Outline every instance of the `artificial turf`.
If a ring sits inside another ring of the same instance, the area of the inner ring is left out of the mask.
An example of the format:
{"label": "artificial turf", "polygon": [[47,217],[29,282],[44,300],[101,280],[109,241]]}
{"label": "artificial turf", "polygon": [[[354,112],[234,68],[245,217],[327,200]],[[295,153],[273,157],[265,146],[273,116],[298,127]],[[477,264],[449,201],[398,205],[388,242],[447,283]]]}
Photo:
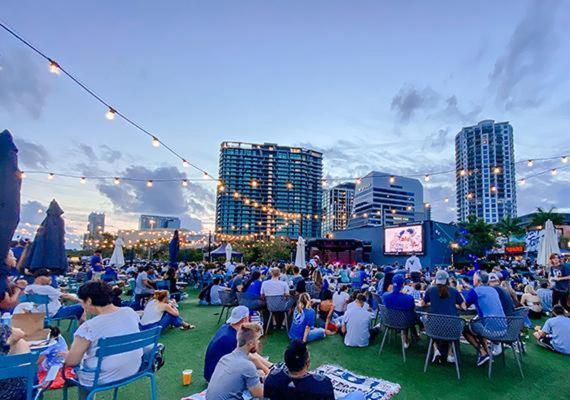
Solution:
{"label": "artificial turf", "polygon": [[[337,335],[309,345],[311,353],[311,364],[313,369],[322,364],[336,364],[359,374],[381,378],[401,385],[401,391],[394,399],[508,399],[570,399],[570,357],[552,353],[535,344],[533,338],[525,339],[527,352],[522,359],[526,379],[522,379],[511,351],[507,351],[506,366],[499,357],[493,365],[493,375],[491,381],[487,377],[487,367],[475,367],[475,352],[470,346],[462,344],[461,380],[457,380],[454,368],[450,366],[429,366],[427,373],[422,372],[427,346],[425,338],[419,342],[411,345],[407,352],[407,361],[403,363],[399,341],[386,342],[382,355],[378,355],[379,337],[368,348],[348,348],[343,345],[341,337]],[[193,330],[184,332],[172,329],[165,333],[160,340],[166,346],[164,366],[157,374],[158,398],[165,400],[176,400],[200,391],[207,386],[202,374],[205,351],[209,341],[218,327],[217,321],[221,307],[198,306],[196,291],[191,291],[189,300],[184,301],[180,306],[182,316],[197,327]],[[281,361],[288,339],[284,331],[272,331],[262,339],[262,354],[269,357],[272,362]],[[119,399],[150,400],[149,381],[140,381],[119,390]],[[190,386],[182,386],[182,373],[183,369],[193,369],[193,377]],[[49,400],[62,398],[62,391],[54,391],[45,396]],[[111,394],[99,394],[96,399],[112,399]],[[70,399],[74,400],[76,391],[72,389]]]}

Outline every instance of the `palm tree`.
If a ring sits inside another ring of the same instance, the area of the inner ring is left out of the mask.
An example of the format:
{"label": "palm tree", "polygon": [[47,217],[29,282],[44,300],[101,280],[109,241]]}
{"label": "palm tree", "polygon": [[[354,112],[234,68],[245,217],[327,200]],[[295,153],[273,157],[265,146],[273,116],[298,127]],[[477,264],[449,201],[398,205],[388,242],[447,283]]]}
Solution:
{"label": "palm tree", "polygon": [[496,224],[495,223],[494,230],[497,232],[507,237],[509,243],[511,241],[512,236],[517,236],[522,235],[525,231],[521,226],[521,220],[517,217],[507,216]]}
{"label": "palm tree", "polygon": [[462,249],[463,252],[471,253],[478,256],[485,256],[487,250],[491,249],[495,241],[492,225],[488,224],[482,219],[480,219],[473,215],[469,215],[466,221],[462,222],[458,225],[466,232],[461,234],[467,243]]}
{"label": "palm tree", "polygon": [[545,210],[539,206],[536,212],[531,221],[531,225],[537,227],[544,227],[547,220],[551,220],[554,225],[562,225],[564,222],[564,218],[562,214],[555,212],[555,208],[551,207],[549,210]]}

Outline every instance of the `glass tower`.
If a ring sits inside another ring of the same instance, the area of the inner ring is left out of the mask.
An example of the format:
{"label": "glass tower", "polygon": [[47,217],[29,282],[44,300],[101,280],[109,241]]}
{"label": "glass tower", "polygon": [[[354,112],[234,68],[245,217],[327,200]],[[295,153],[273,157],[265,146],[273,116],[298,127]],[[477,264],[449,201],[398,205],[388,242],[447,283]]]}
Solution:
{"label": "glass tower", "polygon": [[352,213],[352,209],[355,189],[355,183],[344,183],[335,186],[323,192],[322,214],[323,214],[322,229],[322,236],[326,238],[326,235],[335,231],[343,230],[347,228],[350,217]]}
{"label": "glass tower", "polygon": [[[294,238],[300,235],[304,237],[321,237],[322,153],[303,148],[283,146],[269,143],[257,144],[238,142],[223,142],[220,149],[219,172],[219,180],[224,190],[217,193],[216,216],[216,233],[232,235],[284,236]],[[274,212],[268,212],[268,208],[279,212],[301,214],[301,218],[287,218]]]}
{"label": "glass tower", "polygon": [[457,217],[458,221],[466,221],[468,216],[473,215],[483,219],[488,223],[495,223],[509,216],[516,217],[517,213],[513,128],[508,122],[496,123],[492,120],[484,120],[473,126],[463,128],[455,137]]}

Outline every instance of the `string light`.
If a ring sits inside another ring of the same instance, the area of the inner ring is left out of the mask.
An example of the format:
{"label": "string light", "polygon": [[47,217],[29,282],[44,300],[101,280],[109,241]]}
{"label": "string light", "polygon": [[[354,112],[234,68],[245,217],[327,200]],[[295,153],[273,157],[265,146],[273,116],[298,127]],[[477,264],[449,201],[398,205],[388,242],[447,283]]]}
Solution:
{"label": "string light", "polygon": [[533,167],[534,163],[535,162],[531,159],[530,158],[527,162],[527,166],[529,167]]}
{"label": "string light", "polygon": [[499,174],[501,172],[501,168],[499,167],[494,167],[493,169],[493,173],[495,174]]}
{"label": "string light", "polygon": [[520,185],[525,185],[526,181],[526,180],[527,179],[523,178],[519,180]]}
{"label": "string light", "polygon": [[459,172],[460,177],[461,176],[465,176],[466,175],[466,171],[463,169],[462,168]]}
{"label": "string light", "polygon": [[50,72],[58,75],[61,73],[61,69],[58,63],[53,60],[50,59],[49,62],[49,70]]}
{"label": "string light", "polygon": [[185,168],[188,168],[190,164],[189,164],[187,160],[184,159],[182,162],[182,166]]}
{"label": "string light", "polygon": [[105,115],[108,120],[114,120],[116,115],[116,110],[112,109],[114,108],[109,107],[109,108]]}
{"label": "string light", "polygon": [[360,185],[362,182],[361,178],[356,178],[355,183],[358,185]]}
{"label": "string light", "polygon": [[21,171],[20,174],[20,178],[22,178],[22,179],[26,177],[26,175],[24,171]]}
{"label": "string light", "polygon": [[469,200],[473,198],[473,193],[468,193],[467,195],[467,199],[469,199]]}
{"label": "string light", "polygon": [[393,184],[394,182],[395,184],[395,176],[391,175],[389,178],[389,183]]}
{"label": "string light", "polygon": [[258,182],[254,179],[252,179],[250,184],[252,188],[257,188],[258,186]]}
{"label": "string light", "polygon": [[430,208],[430,203],[425,202],[427,203],[424,204],[425,208]]}
{"label": "string light", "polygon": [[289,181],[286,185],[287,189],[289,190],[293,189],[293,184],[290,182]]}
{"label": "string light", "polygon": [[449,202],[449,198],[447,197],[445,197],[444,200],[445,203],[448,203]]}
{"label": "string light", "polygon": [[568,163],[569,157],[565,155],[566,156],[562,156],[561,158],[561,162],[564,163]]}
{"label": "string light", "polygon": [[116,177],[114,179],[114,183],[115,185],[119,185],[120,183],[120,178]]}
{"label": "string light", "polygon": [[187,179],[183,179],[182,181],[182,185],[183,187],[187,187],[188,185],[188,181]]}
{"label": "string light", "polygon": [[54,173],[49,173],[48,178],[48,180],[53,180],[54,176],[55,176]]}
{"label": "string light", "polygon": [[86,178],[85,177],[81,177],[80,179],[80,183],[83,184],[87,183],[86,182]]}
{"label": "string light", "polygon": [[551,170],[551,174],[554,176],[556,176],[558,174],[558,170],[555,168]]}
{"label": "string light", "polygon": [[[160,142],[157,137],[153,136],[152,139],[152,146],[156,148],[160,147]],[[183,165],[185,161],[186,160],[183,160]]]}
{"label": "string light", "polygon": [[427,182],[431,181],[429,180],[431,179],[429,174],[426,174],[424,177],[424,181]]}
{"label": "string light", "polygon": [[148,180],[146,184],[146,186],[150,188],[151,187],[153,187],[153,180]]}
{"label": "string light", "polygon": [[490,189],[490,191],[494,193],[497,192],[497,187],[495,186],[491,186]]}

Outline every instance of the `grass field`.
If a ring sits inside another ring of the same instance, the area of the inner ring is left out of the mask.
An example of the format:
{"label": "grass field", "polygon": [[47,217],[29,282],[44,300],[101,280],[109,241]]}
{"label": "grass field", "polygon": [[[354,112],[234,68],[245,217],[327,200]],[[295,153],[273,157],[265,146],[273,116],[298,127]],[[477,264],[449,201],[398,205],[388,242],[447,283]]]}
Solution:
{"label": "grass field", "polygon": [[[394,399],[480,399],[570,399],[570,357],[552,353],[536,345],[532,339],[526,339],[527,351],[523,361],[525,380],[521,378],[515,361],[509,349],[504,366],[499,358],[493,368],[492,380],[487,379],[487,369],[475,367],[475,352],[470,346],[462,345],[463,363],[461,370],[462,378],[458,381],[452,366],[429,366],[427,373],[423,373],[423,362],[426,354],[427,340],[423,340],[408,349],[407,362],[403,363],[399,342],[386,343],[382,356],[378,356],[379,342],[378,337],[368,348],[347,348],[342,343],[342,338],[338,335],[310,345],[312,368],[326,363],[336,364],[360,374],[384,379],[401,385],[401,391]],[[184,318],[198,327],[194,330],[185,332],[171,330],[164,334],[160,341],[166,345],[166,364],[157,374],[159,398],[165,400],[176,400],[202,390],[207,386],[202,376],[204,356],[208,342],[216,330],[220,307],[198,306],[195,293],[191,293],[191,299],[181,304],[181,312]],[[284,331],[272,332],[263,339],[263,355],[269,356],[271,361],[281,361],[288,340]],[[141,381],[120,390],[118,398],[142,400],[150,399],[148,382]],[[182,386],[180,373],[184,369],[194,369],[193,379],[190,386]],[[48,394],[47,399],[58,399],[62,397],[61,390]],[[102,394],[97,399],[111,399],[110,395]],[[75,400],[75,390],[69,398]]]}

